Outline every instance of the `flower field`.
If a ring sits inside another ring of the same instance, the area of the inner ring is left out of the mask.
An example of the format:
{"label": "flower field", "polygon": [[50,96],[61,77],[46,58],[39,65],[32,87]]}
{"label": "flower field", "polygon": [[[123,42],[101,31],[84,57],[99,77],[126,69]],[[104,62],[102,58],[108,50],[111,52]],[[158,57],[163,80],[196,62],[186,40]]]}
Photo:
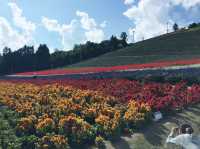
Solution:
{"label": "flower field", "polygon": [[200,101],[199,96],[200,98],[200,85],[196,84],[189,86],[183,81],[175,84],[150,82],[144,83],[137,81],[125,79],[77,79],[60,79],[55,80],[49,79],[31,79],[27,80],[13,80],[9,82],[17,83],[21,82],[25,83],[29,83],[41,86],[43,85],[56,84],[56,83],[65,86],[71,86],[76,89],[85,90],[96,91],[102,94],[107,96],[111,96],[121,103],[125,104],[132,100],[139,102],[143,102],[148,103],[151,107],[153,111],[161,110],[165,111],[171,110],[177,108],[181,108],[190,104],[196,103]]}
{"label": "flower field", "polygon": [[187,65],[200,64],[200,59],[193,59],[189,60],[185,60],[163,61],[149,63],[139,64],[133,64],[120,66],[106,67],[93,67],[74,69],[60,69],[48,70],[40,71],[30,72],[18,73],[15,75],[28,75],[26,76],[33,75],[58,75],[71,74],[88,73],[109,72],[116,71],[120,71],[133,69],[137,69],[154,68],[159,68],[171,66],[182,65]]}
{"label": "flower field", "polygon": [[[34,144],[39,148],[66,148],[69,146],[94,143],[95,139],[100,136],[108,139],[112,139],[120,135],[125,129],[129,129],[138,126],[143,123],[148,119],[151,109],[149,105],[144,103],[140,104],[135,101],[134,100],[127,104],[122,104],[115,98],[111,96],[106,96],[98,92],[93,91],[76,89],[74,88],[57,84],[45,85],[40,86],[28,83],[18,83],[0,82],[0,102],[1,104],[18,113],[19,119],[16,125],[16,135],[20,137],[28,136],[26,137],[34,136]],[[22,143],[28,148],[34,145],[26,141]]]}
{"label": "flower field", "polygon": [[6,107],[15,113],[16,124],[11,121],[10,124],[13,128],[17,137],[20,138],[20,146],[23,148],[68,148],[88,144],[95,144],[98,146],[102,146],[102,141],[105,139],[114,139],[123,134],[145,126],[152,118],[152,112],[159,110],[164,112],[185,107],[186,106],[200,102],[200,85],[195,84],[191,86],[187,86],[186,83],[182,82],[176,84],[162,83],[144,83],[122,79],[110,79],[88,80],[74,80],[70,79],[60,80],[44,80],[34,79],[32,80],[26,80],[0,81],[0,107]]}

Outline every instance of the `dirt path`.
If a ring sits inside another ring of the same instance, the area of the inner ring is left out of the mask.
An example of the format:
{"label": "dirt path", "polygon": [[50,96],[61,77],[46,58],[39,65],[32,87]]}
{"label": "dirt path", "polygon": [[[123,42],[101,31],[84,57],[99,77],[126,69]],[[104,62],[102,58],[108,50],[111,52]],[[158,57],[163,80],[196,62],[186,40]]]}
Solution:
{"label": "dirt path", "polygon": [[164,119],[159,122],[155,122],[151,124],[145,129],[140,132],[136,133],[131,136],[127,137],[128,136],[121,137],[119,141],[113,142],[106,142],[106,145],[108,149],[166,149],[177,149],[181,148],[173,145],[166,145],[165,142],[166,138],[169,134],[170,130],[173,126],[177,126],[178,123],[188,123],[192,125],[195,131],[195,135],[200,135],[200,104],[190,107],[183,111],[172,116],[165,117]]}

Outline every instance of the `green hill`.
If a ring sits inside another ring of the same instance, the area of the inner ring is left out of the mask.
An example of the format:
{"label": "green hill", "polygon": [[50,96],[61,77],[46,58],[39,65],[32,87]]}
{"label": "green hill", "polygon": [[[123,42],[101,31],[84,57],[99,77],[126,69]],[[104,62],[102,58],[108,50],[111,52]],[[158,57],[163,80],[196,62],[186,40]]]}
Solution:
{"label": "green hill", "polygon": [[153,38],[146,40],[133,44],[132,43],[129,47],[112,52],[103,55],[92,59],[68,66],[68,68],[71,67],[94,67],[123,65],[132,64],[145,63],[163,60],[170,60],[185,59],[200,58],[200,28],[194,28],[196,29],[184,30],[183,30],[163,35]]}

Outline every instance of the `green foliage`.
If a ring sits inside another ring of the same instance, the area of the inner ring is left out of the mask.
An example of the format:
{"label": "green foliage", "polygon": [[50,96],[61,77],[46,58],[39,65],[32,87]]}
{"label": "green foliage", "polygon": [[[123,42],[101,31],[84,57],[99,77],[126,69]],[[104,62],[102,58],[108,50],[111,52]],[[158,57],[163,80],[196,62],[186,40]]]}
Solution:
{"label": "green foliage", "polygon": [[83,145],[84,142],[87,142],[89,144],[93,143],[93,141],[95,138],[96,134],[95,129],[91,128],[93,129],[89,129],[86,131],[82,132],[72,133],[69,135],[68,136],[69,143],[73,145],[71,146]]}
{"label": "green foliage", "polygon": [[106,40],[101,42],[102,43],[94,43],[89,41],[84,44],[76,45],[74,46],[73,50],[67,51],[63,51],[55,50],[55,52],[51,54],[50,55],[49,49],[46,44],[41,44],[37,50],[38,51],[34,52],[34,47],[32,46],[25,46],[21,48],[16,51],[12,51],[10,48],[6,47],[3,50],[3,56],[0,56],[0,74],[7,74],[19,72],[33,71],[38,70],[54,68],[72,64],[77,63],[81,61],[96,57],[100,55],[126,47],[128,45],[126,40],[127,36],[125,32],[123,32],[122,35],[122,39],[118,39],[117,37],[113,36],[112,36],[110,40]]}
{"label": "green foliage", "polygon": [[188,28],[191,29],[195,28],[200,27],[200,23],[193,23],[189,25]]}
{"label": "green foliage", "polygon": [[[14,128],[10,125],[11,120],[12,118],[17,119],[13,117],[15,116],[11,114],[13,112],[9,110],[5,107],[2,107],[1,105],[0,110],[0,148],[7,149],[20,149],[21,145],[21,143],[19,139],[15,134]],[[13,121],[15,121],[14,119]]]}
{"label": "green foliage", "polygon": [[127,38],[128,36],[126,32],[122,32],[120,36],[121,39],[125,41],[127,41]]}
{"label": "green foliage", "polygon": [[173,29],[175,32],[179,30],[179,27],[177,23],[176,22],[173,26]]}
{"label": "green foliage", "polygon": [[31,135],[29,136],[25,136],[21,138],[20,137],[20,141],[22,144],[21,145],[21,149],[35,149],[38,141],[38,137],[34,136],[36,135]]}
{"label": "green foliage", "polygon": [[41,44],[35,54],[36,66],[37,69],[45,69],[49,68],[50,59],[50,55],[49,50],[47,46],[48,45],[42,44]]}

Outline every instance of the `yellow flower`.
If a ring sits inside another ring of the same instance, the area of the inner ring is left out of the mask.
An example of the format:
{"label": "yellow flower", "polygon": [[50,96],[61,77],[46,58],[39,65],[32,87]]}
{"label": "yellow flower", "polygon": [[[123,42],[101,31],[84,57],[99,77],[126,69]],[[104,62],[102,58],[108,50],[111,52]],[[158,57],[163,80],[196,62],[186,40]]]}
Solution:
{"label": "yellow flower", "polygon": [[42,129],[49,128],[53,129],[55,125],[54,121],[52,120],[54,119],[48,118],[43,118],[45,119],[40,119],[37,125],[36,124],[36,129]]}

